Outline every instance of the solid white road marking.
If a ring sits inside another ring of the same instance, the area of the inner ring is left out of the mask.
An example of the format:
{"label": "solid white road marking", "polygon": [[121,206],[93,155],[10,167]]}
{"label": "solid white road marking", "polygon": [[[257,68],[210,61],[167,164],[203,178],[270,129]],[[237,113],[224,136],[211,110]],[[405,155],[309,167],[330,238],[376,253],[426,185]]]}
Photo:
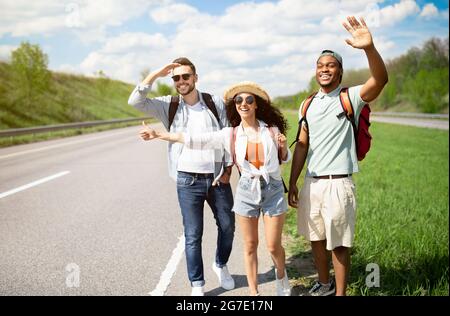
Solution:
{"label": "solid white road marking", "polygon": [[71,171],[64,171],[54,175],[44,178],[19,187],[2,193],[0,193],[0,199],[19,192],[30,188],[46,182],[50,181],[68,174]]}
{"label": "solid white road marking", "polygon": [[149,292],[149,295],[154,296],[163,296],[169,285],[173,276],[176,271],[177,266],[181,259],[184,251],[185,245],[185,238],[183,234],[179,239],[178,243],[176,247],[173,251],[170,259],[166,266],[165,270],[161,274],[159,283],[153,291]]}

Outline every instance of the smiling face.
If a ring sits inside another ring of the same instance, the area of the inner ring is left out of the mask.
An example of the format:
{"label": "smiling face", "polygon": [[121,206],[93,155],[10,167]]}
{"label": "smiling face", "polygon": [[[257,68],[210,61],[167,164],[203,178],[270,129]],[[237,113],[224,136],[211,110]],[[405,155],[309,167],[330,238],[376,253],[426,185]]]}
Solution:
{"label": "smiling face", "polygon": [[234,97],[234,101],[236,108],[237,111],[241,117],[242,118],[256,117],[256,111],[257,107],[256,103],[256,99],[254,95],[249,93],[239,93]]}
{"label": "smiling face", "polygon": [[187,66],[178,66],[180,67],[174,68],[173,72],[172,77],[174,81],[174,85],[178,93],[183,96],[187,95],[192,92],[195,88],[195,84],[197,81],[197,75],[193,73],[191,67]]}
{"label": "smiling face", "polygon": [[323,56],[317,61],[316,70],[316,79],[320,86],[325,89],[329,91],[333,90],[339,86],[341,78],[343,71],[338,61],[334,57],[330,56]]}

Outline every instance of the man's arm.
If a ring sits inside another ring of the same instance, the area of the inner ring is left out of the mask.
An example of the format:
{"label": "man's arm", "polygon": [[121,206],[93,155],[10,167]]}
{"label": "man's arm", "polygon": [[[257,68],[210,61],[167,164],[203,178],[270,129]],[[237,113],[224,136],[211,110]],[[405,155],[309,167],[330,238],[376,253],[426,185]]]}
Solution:
{"label": "man's arm", "polygon": [[183,143],[185,142],[184,137],[182,133],[176,133],[161,131],[157,131],[145,124],[144,120],[142,123],[143,127],[143,128],[140,132],[140,136],[143,140],[147,141],[155,139],[159,139],[171,142],[176,142]]}
{"label": "man's arm", "polygon": [[171,63],[155,71],[150,73],[142,82],[141,84],[144,85],[152,85],[157,78],[168,76],[172,71],[175,68],[181,66],[180,64],[176,63]]}
{"label": "man's arm", "polygon": [[179,64],[171,63],[154,72],[150,73],[134,90],[129,97],[128,104],[140,111],[149,114],[154,117],[158,119],[167,127],[168,123],[168,110],[171,98],[171,96],[167,96],[154,98],[151,99],[147,98],[147,93],[151,90],[151,86],[157,78],[166,76],[175,68],[179,66]]}
{"label": "man's arm", "polygon": [[302,126],[299,137],[294,150],[294,154],[292,160],[291,170],[289,182],[289,192],[288,197],[289,205],[295,208],[299,207],[298,206],[298,194],[297,181],[301,173],[305,163],[308,151],[309,143],[307,130],[305,126]]}
{"label": "man's arm", "polygon": [[371,77],[366,82],[361,89],[360,92],[361,99],[366,102],[371,102],[379,95],[388,81],[388,75],[386,67],[383,60],[374,45],[372,36],[363,18],[360,18],[361,24],[355,17],[351,16],[347,18],[348,24],[344,22],[343,25],[350,34],[352,35],[353,39],[346,39],[347,44],[348,44],[355,48],[364,50],[368,59],[369,67],[371,73]]}

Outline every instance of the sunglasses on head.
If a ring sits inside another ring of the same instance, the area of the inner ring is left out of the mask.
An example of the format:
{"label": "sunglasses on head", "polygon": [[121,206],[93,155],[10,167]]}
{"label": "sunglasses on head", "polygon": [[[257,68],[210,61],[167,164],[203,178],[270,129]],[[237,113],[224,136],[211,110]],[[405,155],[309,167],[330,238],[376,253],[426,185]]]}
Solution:
{"label": "sunglasses on head", "polygon": [[[251,95],[249,97],[248,95],[245,99],[246,104],[249,105],[253,104],[255,102],[255,98]],[[238,96],[234,98],[234,101],[236,105],[241,105],[243,103],[244,99],[242,96]]]}
{"label": "sunglasses on head", "polygon": [[186,81],[194,74],[187,73],[186,74],[178,75],[176,75],[172,76],[172,78],[174,82],[177,82],[181,79],[179,78],[184,78],[182,79]]}

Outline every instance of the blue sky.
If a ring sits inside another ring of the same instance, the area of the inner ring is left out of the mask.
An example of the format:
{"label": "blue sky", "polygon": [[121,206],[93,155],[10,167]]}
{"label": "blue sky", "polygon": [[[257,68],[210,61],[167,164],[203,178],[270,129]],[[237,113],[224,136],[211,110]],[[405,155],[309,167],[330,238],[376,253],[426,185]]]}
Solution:
{"label": "blue sky", "polygon": [[[406,0],[271,0],[240,1],[236,0],[211,1],[191,0],[101,0],[96,1],[80,0],[43,0],[32,2],[28,0],[0,0],[0,60],[8,60],[11,51],[23,41],[39,44],[49,57],[49,66],[53,70],[90,75],[102,70],[107,76],[135,84],[140,80],[140,73],[145,69],[155,70],[179,56],[187,56],[197,65],[199,76],[199,89],[220,95],[228,85],[245,80],[256,81],[265,87],[272,96],[293,94],[306,87],[314,71],[314,63],[318,52],[325,48],[337,50],[343,55],[346,69],[367,67],[367,62],[363,52],[352,48],[344,42],[350,36],[341,24],[347,15],[364,16],[373,35],[376,46],[385,60],[404,54],[412,46],[419,46],[431,37],[447,38],[449,18],[448,1]],[[164,78],[163,82],[170,83],[170,79]]]}

